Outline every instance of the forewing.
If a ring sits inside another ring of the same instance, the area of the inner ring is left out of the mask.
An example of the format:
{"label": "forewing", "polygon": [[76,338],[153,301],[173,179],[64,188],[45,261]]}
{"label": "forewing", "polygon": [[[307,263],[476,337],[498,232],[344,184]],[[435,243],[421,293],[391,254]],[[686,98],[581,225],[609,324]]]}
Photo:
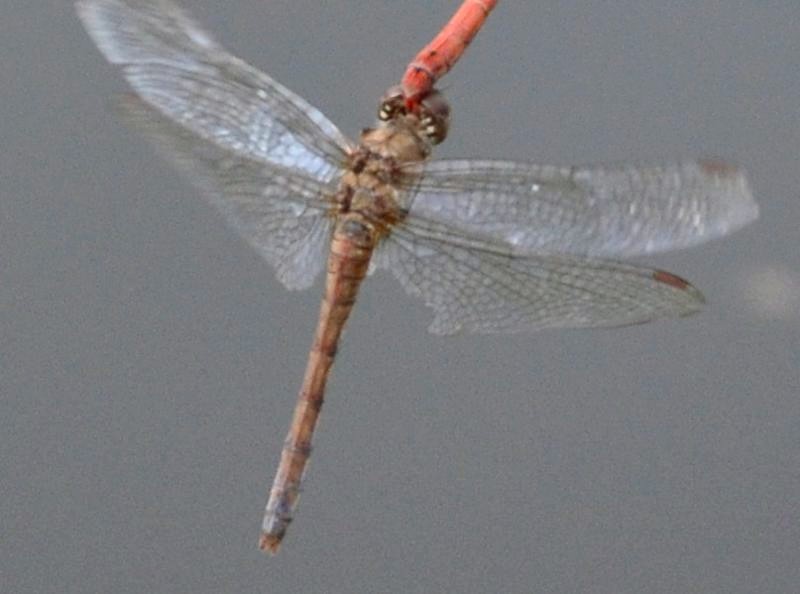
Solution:
{"label": "forewing", "polygon": [[405,203],[410,219],[445,226],[448,234],[474,237],[504,244],[516,255],[536,255],[544,252],[603,257],[627,257],[686,247],[732,232],[757,218],[758,209],[743,173],[732,167],[708,161],[695,161],[669,165],[645,167],[556,167],[497,161],[431,161],[407,168]]}
{"label": "forewing", "polygon": [[499,247],[474,241],[462,245],[430,238],[425,228],[411,229],[402,224],[378,247],[375,267],[391,270],[410,295],[421,297],[434,311],[435,317],[429,329],[435,334],[452,334],[462,330],[480,333],[519,333],[553,327],[608,327],[639,323],[658,318],[682,316],[698,311],[704,301],[702,295],[684,280],[666,272],[581,256],[557,255],[518,257]]}
{"label": "forewing", "polygon": [[225,216],[235,229],[275,267],[278,279],[289,289],[308,288],[322,268],[332,232],[332,219],[328,216],[336,186],[335,182],[321,182],[301,172],[251,159],[223,148],[173,121],[135,96],[129,95],[124,98],[120,106],[124,118],[144,135],[192,181]]}
{"label": "forewing", "polygon": [[317,179],[328,180],[334,176],[345,157],[348,142],[333,124],[321,113],[298,96],[256,69],[228,53],[174,4],[167,0],[80,0],[77,4],[78,13],[91,37],[109,62],[120,65],[128,82],[143,99],[196,134],[242,155],[276,165],[300,170]]}

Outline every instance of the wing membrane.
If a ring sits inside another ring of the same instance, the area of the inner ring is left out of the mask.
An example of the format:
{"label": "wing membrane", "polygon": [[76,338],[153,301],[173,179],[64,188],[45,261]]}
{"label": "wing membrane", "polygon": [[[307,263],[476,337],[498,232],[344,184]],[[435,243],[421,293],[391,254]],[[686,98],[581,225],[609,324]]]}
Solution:
{"label": "wing membrane", "polygon": [[410,295],[422,298],[434,311],[435,317],[429,330],[437,334],[452,334],[461,330],[480,333],[512,333],[532,331],[552,327],[606,327],[634,324],[658,318],[682,316],[695,312],[702,306],[703,298],[699,291],[680,278],[666,272],[581,256],[557,255],[520,257],[491,244],[478,245],[474,239],[463,245],[427,238],[425,229],[400,226],[383,241],[376,255],[376,267],[391,270]]}
{"label": "wing membrane", "polygon": [[331,197],[336,188],[335,182],[324,183],[297,171],[255,160],[233,153],[179,125],[132,94],[122,101],[121,110],[126,120],[142,133],[193,182],[224,215],[232,226],[275,267],[278,279],[290,289],[308,288],[322,268],[332,231],[332,220],[327,214],[332,205]]}
{"label": "wing membrane", "polygon": [[488,242],[506,244],[516,255],[534,255],[550,252],[598,257],[629,257],[690,246],[734,231],[757,217],[758,211],[743,172],[718,163],[699,161],[652,167],[556,167],[497,161],[439,161],[409,167],[406,183],[409,218],[440,226],[443,234],[479,237]]}
{"label": "wing membrane", "polygon": [[174,4],[167,0],[81,0],[77,5],[78,12],[89,34],[109,62],[122,66],[126,78],[135,91],[146,101],[196,134],[242,155],[276,165],[300,170],[321,180],[332,179],[344,159],[348,141],[325,116],[301,98],[263,73],[228,53]]}

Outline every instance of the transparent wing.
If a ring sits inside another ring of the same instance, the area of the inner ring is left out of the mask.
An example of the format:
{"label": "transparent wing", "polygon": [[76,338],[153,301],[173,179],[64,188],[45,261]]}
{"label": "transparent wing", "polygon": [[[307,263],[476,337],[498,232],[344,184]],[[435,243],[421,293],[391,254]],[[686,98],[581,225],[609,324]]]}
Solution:
{"label": "transparent wing", "polygon": [[581,256],[565,255],[516,256],[501,247],[472,240],[462,244],[440,241],[437,231],[432,234],[423,226],[403,224],[395,229],[379,247],[376,256],[376,267],[391,270],[410,295],[421,297],[436,314],[429,331],[439,334],[451,334],[463,330],[482,333],[517,333],[552,327],[606,327],[633,324],[658,318],[681,316],[696,312],[703,303],[703,296],[686,281],[666,272]]}
{"label": "transparent wing", "polygon": [[349,142],[325,116],[301,98],[256,69],[228,53],[174,4],[167,0],[80,0],[77,4],[78,13],[91,37],[109,62],[122,66],[126,78],[132,87],[143,99],[198,135],[245,156],[280,166],[301,170],[315,178],[328,181],[338,172]]}
{"label": "transparent wing", "polygon": [[235,229],[275,267],[278,279],[289,289],[308,288],[322,268],[332,232],[332,221],[328,214],[336,187],[336,182],[321,182],[303,173],[245,157],[227,150],[178,124],[133,95],[123,98],[120,109],[127,122],[146,135],[168,159],[173,161],[225,216]]}
{"label": "transparent wing", "polygon": [[556,167],[497,161],[433,161],[407,168],[405,201],[411,219],[440,225],[444,240],[451,235],[471,236],[505,244],[517,255],[551,252],[599,257],[629,257],[690,246],[734,231],[758,217],[758,209],[743,173],[731,167],[708,161],[699,161],[652,167]]}

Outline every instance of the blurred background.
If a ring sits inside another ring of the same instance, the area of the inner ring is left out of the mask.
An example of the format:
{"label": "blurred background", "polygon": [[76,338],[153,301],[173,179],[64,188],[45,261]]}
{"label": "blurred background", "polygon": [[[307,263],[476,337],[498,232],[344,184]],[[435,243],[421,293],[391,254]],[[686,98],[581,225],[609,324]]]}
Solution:
{"label": "blurred background", "polygon": [[[114,97],[127,89],[119,73],[101,58],[66,0],[6,4],[0,25],[0,512],[3,530],[0,587],[3,592],[426,592],[787,593],[800,584],[800,198],[800,3],[740,1],[501,2],[466,55],[442,84],[454,110],[450,137],[436,156],[506,158],[557,164],[664,160],[700,156],[722,157],[746,167],[763,215],[757,223],[724,240],[646,261],[691,279],[708,297],[708,308],[693,318],[607,331],[550,331],[532,335],[434,337],[425,332],[432,314],[387,275],[377,275],[364,286],[339,355],[296,520],[278,557],[266,558],[256,548],[261,515],[299,385],[317,314],[322,283],[303,293],[286,292],[268,267],[182,179],[112,113]],[[459,5],[459,1],[356,2],[344,0],[200,0],[183,3],[228,48],[309,100],[351,137],[373,122],[379,97]]]}

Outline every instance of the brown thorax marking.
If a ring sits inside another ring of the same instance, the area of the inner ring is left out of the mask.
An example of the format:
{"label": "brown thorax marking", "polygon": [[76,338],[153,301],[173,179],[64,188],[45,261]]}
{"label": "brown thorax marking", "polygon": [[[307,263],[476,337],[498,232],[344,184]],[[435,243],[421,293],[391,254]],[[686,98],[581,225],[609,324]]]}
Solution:
{"label": "brown thorax marking", "polygon": [[419,119],[414,114],[400,114],[395,118],[376,127],[362,131],[360,146],[350,155],[350,163],[341,180],[338,193],[339,215],[359,219],[379,235],[386,235],[392,226],[398,223],[406,216],[406,211],[398,204],[396,182],[402,174],[402,165],[410,163],[424,161],[430,153],[431,144],[428,138],[421,133]]}

